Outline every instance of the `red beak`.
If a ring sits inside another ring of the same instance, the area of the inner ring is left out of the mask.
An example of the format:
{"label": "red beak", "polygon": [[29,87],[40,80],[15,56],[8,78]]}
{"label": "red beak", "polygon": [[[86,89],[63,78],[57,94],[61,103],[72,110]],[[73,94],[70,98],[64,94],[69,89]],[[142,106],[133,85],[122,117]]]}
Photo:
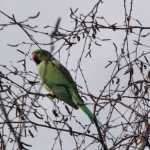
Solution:
{"label": "red beak", "polygon": [[32,55],[32,59],[35,61],[37,58],[36,54],[33,52]]}
{"label": "red beak", "polygon": [[32,58],[36,64],[39,64],[41,62],[38,57],[36,53],[33,52],[32,54]]}

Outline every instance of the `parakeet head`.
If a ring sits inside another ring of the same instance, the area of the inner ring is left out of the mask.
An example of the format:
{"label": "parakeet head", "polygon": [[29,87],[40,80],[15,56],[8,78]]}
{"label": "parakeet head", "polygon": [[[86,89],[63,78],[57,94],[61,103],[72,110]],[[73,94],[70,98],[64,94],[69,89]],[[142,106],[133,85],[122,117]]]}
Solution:
{"label": "parakeet head", "polygon": [[41,63],[43,61],[52,59],[52,56],[48,51],[40,49],[38,49],[32,52],[32,58],[35,62],[37,64]]}

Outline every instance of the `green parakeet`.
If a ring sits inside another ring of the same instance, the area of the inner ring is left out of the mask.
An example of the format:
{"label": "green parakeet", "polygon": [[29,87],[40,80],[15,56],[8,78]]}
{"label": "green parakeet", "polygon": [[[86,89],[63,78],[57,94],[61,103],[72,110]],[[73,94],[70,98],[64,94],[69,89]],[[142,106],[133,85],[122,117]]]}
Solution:
{"label": "green parakeet", "polygon": [[84,102],[78,92],[76,84],[71,76],[71,75],[67,69],[57,60],[47,51],[40,49],[38,49],[32,52],[32,57],[35,62],[37,66],[38,72],[40,76],[43,83],[43,85],[48,92],[56,98],[63,101],[75,109],[76,109],[80,108],[88,117],[95,125],[98,132],[99,138],[99,140],[103,146],[104,150],[107,150],[107,147],[103,138],[96,116],[94,115],[84,103]]}
{"label": "green parakeet", "polygon": [[71,76],[68,70],[57,60],[47,51],[39,49],[36,50],[32,52],[32,57],[35,62],[37,66],[38,72],[42,80],[43,84],[43,85],[47,91],[55,97],[63,101],[75,109],[76,109],[80,108],[89,118],[92,122],[95,121],[96,117],[93,114],[84,103],[78,92],[76,85]]}

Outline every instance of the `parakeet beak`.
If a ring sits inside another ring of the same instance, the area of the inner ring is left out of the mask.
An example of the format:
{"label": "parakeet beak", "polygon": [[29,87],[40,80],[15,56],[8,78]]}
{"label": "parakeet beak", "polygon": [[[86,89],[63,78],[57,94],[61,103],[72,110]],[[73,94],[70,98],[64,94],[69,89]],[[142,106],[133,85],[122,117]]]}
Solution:
{"label": "parakeet beak", "polygon": [[34,51],[32,54],[32,58],[34,61],[35,56],[36,58]]}
{"label": "parakeet beak", "polygon": [[32,58],[33,60],[36,64],[40,63],[39,60],[38,55],[37,57],[36,53],[33,52],[32,54]]}

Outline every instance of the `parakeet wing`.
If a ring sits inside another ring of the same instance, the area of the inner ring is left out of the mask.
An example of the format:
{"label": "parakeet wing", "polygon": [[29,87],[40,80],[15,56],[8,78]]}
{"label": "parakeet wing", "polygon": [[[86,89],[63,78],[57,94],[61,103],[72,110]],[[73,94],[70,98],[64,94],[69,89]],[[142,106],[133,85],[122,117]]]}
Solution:
{"label": "parakeet wing", "polygon": [[[78,107],[74,102],[70,93],[69,90],[70,87],[75,87],[75,84],[69,72],[61,65],[65,71],[65,73],[59,68],[61,68],[59,63],[57,62],[59,61],[48,61],[46,62],[44,61],[38,65],[38,67],[39,73],[43,81],[44,85],[44,86],[48,91],[52,91],[57,98],[64,101],[64,102],[68,104],[74,108],[77,109]],[[76,88],[75,90],[77,90]]]}

